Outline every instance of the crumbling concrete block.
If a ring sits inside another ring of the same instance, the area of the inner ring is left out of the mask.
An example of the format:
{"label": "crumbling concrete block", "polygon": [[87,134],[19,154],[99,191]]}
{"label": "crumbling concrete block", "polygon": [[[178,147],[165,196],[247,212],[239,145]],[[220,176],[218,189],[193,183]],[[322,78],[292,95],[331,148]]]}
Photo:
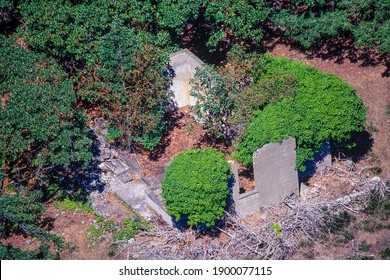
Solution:
{"label": "crumbling concrete block", "polygon": [[299,189],[298,174],[296,168],[296,154],[295,150],[296,146],[295,138],[291,137],[279,143],[270,143],[257,150],[253,155],[253,159],[254,177],[257,188],[259,192],[259,201],[261,206],[271,205],[280,203],[287,197],[292,194],[299,194]]}

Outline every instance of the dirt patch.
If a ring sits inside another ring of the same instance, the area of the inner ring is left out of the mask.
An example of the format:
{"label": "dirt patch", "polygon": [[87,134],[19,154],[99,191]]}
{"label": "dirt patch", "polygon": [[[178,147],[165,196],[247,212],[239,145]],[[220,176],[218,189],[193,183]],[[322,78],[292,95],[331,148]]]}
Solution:
{"label": "dirt patch", "polygon": [[93,254],[98,258],[104,257],[96,252],[91,252],[88,247],[86,240],[86,234],[87,230],[94,220],[94,216],[88,213],[80,213],[69,211],[62,211],[54,207],[49,205],[46,209],[45,217],[49,218],[53,220],[53,226],[51,233],[59,236],[63,238],[65,242],[69,243],[69,248],[60,254],[60,259],[91,259]]}
{"label": "dirt patch", "polygon": [[255,183],[254,179],[253,168],[249,167],[245,167],[245,166],[239,163],[237,163],[238,172],[240,191],[240,193],[243,193],[251,191],[255,189]]}
{"label": "dirt patch", "polygon": [[40,245],[41,243],[38,239],[30,237],[30,238],[25,237],[21,235],[12,235],[4,239],[5,238],[0,239],[0,242],[6,246],[12,246],[12,247],[20,249],[24,251],[37,249]]}
{"label": "dirt patch", "polygon": [[[45,217],[53,220],[51,233],[62,237],[67,244],[66,249],[61,252],[60,257],[61,259],[70,260],[93,260],[122,259],[126,257],[120,252],[113,256],[108,256],[108,252],[111,244],[111,241],[109,237],[95,246],[91,246],[87,239],[87,232],[91,225],[96,224],[96,218],[94,215],[85,212],[81,213],[69,211],[63,211],[49,205],[46,209]],[[112,219],[117,222],[122,222],[125,218],[130,216],[129,210],[125,204],[113,194],[109,193],[101,196],[99,199],[101,205],[101,209],[106,215],[107,219]]]}
{"label": "dirt patch", "polygon": [[169,134],[164,137],[158,147],[153,152],[142,152],[137,155],[137,159],[143,171],[143,176],[154,177],[158,177],[163,174],[171,161],[176,155],[183,151],[193,148],[203,148],[207,146],[207,144],[203,142],[202,138],[205,132],[199,125],[195,124],[191,116],[188,107],[183,107],[176,112],[173,116],[173,122],[171,125],[171,130]]}
{"label": "dirt patch", "polygon": [[362,67],[360,62],[352,62],[347,59],[342,63],[336,63],[337,58],[324,60],[320,58],[310,58],[305,54],[285,45],[276,45],[269,54],[276,56],[282,56],[293,60],[302,62],[318,69],[326,73],[331,73],[341,78],[354,87],[358,96],[363,100],[367,107],[367,123],[366,128],[372,135],[373,139],[372,156],[377,157],[382,168],[381,177],[385,178],[390,172],[390,147],[389,143],[390,131],[390,116],[386,115],[387,105],[390,104],[390,78],[381,76],[386,70],[386,66],[368,66]]}

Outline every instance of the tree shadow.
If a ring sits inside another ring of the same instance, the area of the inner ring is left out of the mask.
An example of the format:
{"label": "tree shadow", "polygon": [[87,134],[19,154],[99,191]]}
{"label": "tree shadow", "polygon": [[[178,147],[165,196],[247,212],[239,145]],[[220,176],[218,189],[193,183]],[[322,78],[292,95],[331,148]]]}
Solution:
{"label": "tree shadow", "polygon": [[93,130],[89,130],[89,137],[93,140],[91,148],[92,155],[92,159],[86,168],[80,169],[80,167],[75,165],[71,167],[72,172],[71,175],[60,177],[59,179],[60,185],[64,188],[63,198],[68,197],[74,200],[78,201],[87,202],[89,195],[93,192],[97,192],[102,193],[106,187],[106,183],[101,181],[101,176],[103,171],[98,165],[102,162],[98,159],[101,154],[100,151],[100,147],[101,143]]}
{"label": "tree shadow", "polygon": [[197,148],[199,149],[209,147],[222,152],[226,154],[231,146],[231,142],[230,140],[220,139],[216,139],[212,136],[206,131],[197,141],[193,146],[193,148]]}
{"label": "tree shadow", "polygon": [[326,157],[329,156],[331,157],[331,147],[329,141],[325,140],[322,144],[319,151],[317,151],[314,155],[314,156],[313,160],[305,162],[305,167],[306,167],[305,171],[302,171],[298,170],[298,177],[300,182],[307,182],[307,180],[313,176],[317,173],[318,173],[319,166],[318,165],[322,163],[324,161],[326,161]]}
{"label": "tree shadow", "polygon": [[15,32],[17,28],[22,21],[22,15],[21,15],[19,10],[15,9],[8,10],[8,9],[0,7],[0,34],[9,35],[10,35]]}
{"label": "tree shadow", "polygon": [[354,163],[364,158],[371,150],[373,146],[373,138],[371,134],[365,130],[361,132],[354,132],[349,142],[355,144],[351,149],[344,145],[342,146],[332,145],[332,156],[339,158],[350,158]]}
{"label": "tree shadow", "polygon": [[354,46],[354,38],[352,32],[345,32],[336,37],[323,39],[308,48],[288,37],[284,36],[283,31],[271,24],[264,26],[265,32],[264,40],[262,44],[262,51],[264,52],[273,50],[278,45],[284,45],[303,54],[309,59],[316,58],[320,58],[323,60],[334,60],[335,63],[342,64],[347,61],[354,63],[359,63],[359,66],[363,67],[384,65],[386,68],[381,77],[389,77],[390,73],[390,53],[383,53],[373,48],[365,47],[358,47]]}
{"label": "tree shadow", "polygon": [[179,112],[177,108],[174,109],[165,114],[164,119],[166,121],[167,125],[162,138],[159,142],[157,146],[151,151],[149,152],[148,156],[149,160],[156,161],[160,159],[164,154],[166,150],[166,149],[171,143],[171,139],[170,135],[172,131],[176,128],[181,128],[179,121],[184,117],[184,113],[180,112]]}
{"label": "tree shadow", "polygon": [[364,158],[372,148],[373,144],[373,139],[371,134],[366,131],[360,132],[354,132],[351,137],[349,141],[343,143],[338,145],[333,143],[329,146],[331,147],[330,151],[321,148],[321,150],[314,155],[314,160],[305,163],[306,169],[305,171],[298,171],[299,181],[302,182],[306,182],[319,171],[317,169],[317,164],[324,160],[325,157],[330,153],[332,157],[337,158],[346,158],[356,162]]}
{"label": "tree shadow", "polygon": [[219,44],[215,51],[210,51],[210,47],[206,45],[210,36],[210,32],[215,26],[207,23],[203,13],[201,13],[196,21],[187,24],[183,30],[179,35],[177,39],[177,43],[183,48],[187,48],[197,56],[203,61],[210,64],[218,65],[222,61],[226,60],[226,55],[228,51],[232,45],[231,42],[226,41]]}
{"label": "tree shadow", "polygon": [[54,223],[56,219],[52,217],[44,217],[41,222],[42,223],[41,225],[42,227],[47,229],[47,231],[52,231],[54,228]]}

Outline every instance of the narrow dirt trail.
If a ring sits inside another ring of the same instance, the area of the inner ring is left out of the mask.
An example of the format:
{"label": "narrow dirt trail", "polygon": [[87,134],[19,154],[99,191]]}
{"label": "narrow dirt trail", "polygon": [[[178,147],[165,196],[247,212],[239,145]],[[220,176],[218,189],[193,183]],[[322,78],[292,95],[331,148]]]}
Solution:
{"label": "narrow dirt trail", "polygon": [[368,66],[362,67],[360,62],[352,63],[347,60],[342,64],[335,62],[336,59],[329,60],[324,60],[320,58],[309,58],[303,53],[284,45],[277,45],[269,53],[275,56],[282,56],[293,60],[302,62],[312,66],[326,73],[331,73],[343,79],[354,87],[359,97],[363,100],[367,107],[367,123],[374,128],[372,153],[379,159],[382,170],[381,177],[385,178],[390,175],[390,116],[386,114],[387,106],[390,102],[390,78],[381,77],[387,67],[383,66]]}

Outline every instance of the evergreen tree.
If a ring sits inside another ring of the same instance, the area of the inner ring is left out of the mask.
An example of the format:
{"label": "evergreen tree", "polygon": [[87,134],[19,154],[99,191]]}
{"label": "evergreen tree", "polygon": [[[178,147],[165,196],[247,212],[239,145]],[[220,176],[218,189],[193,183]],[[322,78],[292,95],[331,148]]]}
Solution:
{"label": "evergreen tree", "polygon": [[171,77],[165,74],[168,63],[168,54],[161,48],[154,44],[155,37],[148,32],[138,31],[115,23],[111,31],[103,38],[99,56],[100,63],[93,84],[80,91],[83,99],[92,100],[94,106],[101,107],[104,114],[109,118],[113,125],[124,132],[124,140],[130,140],[134,143],[140,144],[147,149],[153,149],[159,142],[165,129],[164,115],[170,102],[170,94],[168,90]]}
{"label": "evergreen tree", "polygon": [[3,187],[7,186],[10,180],[30,187],[35,185],[48,174],[53,171],[77,166],[78,168],[87,166],[92,158],[90,153],[91,139],[87,136],[88,130],[85,124],[85,117],[76,107],[76,97],[71,84],[66,75],[55,63],[31,51],[14,45],[14,43],[4,37],[0,37],[0,101],[0,163],[4,174]]}

